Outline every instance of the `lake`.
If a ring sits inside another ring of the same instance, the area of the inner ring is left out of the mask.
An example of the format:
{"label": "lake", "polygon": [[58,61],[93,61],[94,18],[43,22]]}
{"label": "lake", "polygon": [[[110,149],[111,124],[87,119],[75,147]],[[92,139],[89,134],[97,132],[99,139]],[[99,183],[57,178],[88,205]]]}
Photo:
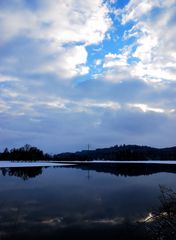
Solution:
{"label": "lake", "polygon": [[61,165],[56,167],[52,166],[41,167],[1,168],[0,173],[0,239],[82,239],[121,239],[125,240],[130,239],[148,239],[145,230],[145,223],[140,223],[159,207],[160,185],[170,187],[176,190],[176,174],[173,166],[159,169],[159,167],[147,166],[128,168],[127,165],[122,167],[118,166],[109,168],[103,167],[64,166]]}

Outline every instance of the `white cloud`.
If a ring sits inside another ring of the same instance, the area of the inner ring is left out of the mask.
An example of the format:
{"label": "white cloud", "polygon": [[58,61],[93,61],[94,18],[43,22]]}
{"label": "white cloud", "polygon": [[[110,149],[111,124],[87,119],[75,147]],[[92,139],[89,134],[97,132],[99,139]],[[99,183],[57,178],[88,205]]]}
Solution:
{"label": "white cloud", "polygon": [[[98,110],[104,109],[108,109],[114,111],[120,110],[121,106],[118,102],[114,101],[106,100],[102,101],[90,99],[83,99],[80,101],[73,100],[69,99],[59,98],[55,98],[57,99],[53,99],[43,100],[37,103],[40,105],[42,105],[45,107],[55,109],[61,109],[71,113],[78,112],[84,112],[91,113],[95,111],[95,108],[100,109]],[[34,107],[35,109],[35,105],[34,103]]]}
{"label": "white cloud", "polygon": [[9,82],[14,81],[18,81],[18,78],[13,76],[0,74],[0,82],[8,82],[11,81]]}
{"label": "white cloud", "polygon": [[105,55],[104,60],[102,60],[104,70],[102,73],[94,75],[94,79],[97,79],[102,81],[106,81],[114,83],[120,82],[131,79],[132,77],[130,71],[130,67],[127,61],[128,59],[128,53],[127,51],[123,51],[119,54],[109,53]]}
{"label": "white cloud", "polygon": [[123,10],[117,12],[117,14],[122,14],[122,24],[124,24],[131,20],[133,21],[137,21],[142,19],[140,18],[144,18],[149,15],[150,16],[151,16],[150,13],[153,8],[162,8],[164,9],[173,7],[175,4],[175,0],[164,0],[166,1],[160,0],[142,0],[144,1],[138,0],[130,0]]}
{"label": "white cloud", "polygon": [[25,35],[33,38],[54,41],[58,43],[75,42],[83,42],[87,44],[94,44],[99,42],[103,40],[107,31],[111,25],[111,21],[108,15],[109,9],[104,5],[103,5],[101,0],[87,0],[83,1],[79,0],[68,0],[64,1],[60,0],[52,0],[54,1],[43,0],[39,9],[33,11],[25,7],[23,3],[19,8],[13,8],[2,9],[0,12],[0,32],[3,40],[6,41],[16,36],[21,35]]}
{"label": "white cloud", "polygon": [[[119,67],[122,65],[122,72],[128,71],[130,74],[123,74],[131,78],[139,78],[149,83],[165,81],[176,81],[176,46],[175,44],[176,26],[174,22],[174,17],[176,14],[175,1],[169,0],[165,1],[155,0],[157,1],[147,0],[142,1],[138,0],[131,0],[126,6],[125,8],[117,12],[118,15],[121,14],[122,20],[121,24],[125,24],[131,20],[134,21],[133,26],[128,30],[124,32],[123,40],[128,40],[133,37],[132,43],[126,49],[126,45],[124,48],[126,52],[126,55],[122,54],[123,58],[119,61],[114,57],[105,61],[104,67],[114,68],[114,72],[118,65]],[[129,68],[124,69],[125,62],[127,65],[130,60]],[[112,69],[110,73],[110,77],[113,81]],[[157,11],[152,12],[153,8]],[[121,52],[124,52],[123,47]],[[122,80],[126,80],[123,77]]]}
{"label": "white cloud", "polygon": [[138,0],[131,0],[126,6],[124,10],[124,14],[122,16],[122,24],[124,24],[131,20],[136,21],[141,17],[147,13],[152,9],[153,5],[158,5],[158,1],[146,0],[142,1]]}
{"label": "white cloud", "polygon": [[13,90],[8,89],[4,88],[3,88],[1,89],[0,90],[0,94],[6,96],[7,98],[7,96],[12,98],[16,98],[19,94],[19,93]]}
{"label": "white cloud", "polygon": [[10,108],[6,102],[0,99],[0,113],[3,113],[9,110],[9,108]]}
{"label": "white cloud", "polygon": [[149,34],[145,34],[138,39],[136,43],[138,46],[136,50],[133,55],[134,57],[139,58],[142,63],[144,63],[144,64],[149,62],[152,61],[152,54],[154,50],[154,49],[158,44],[158,39],[155,34],[154,35],[151,31]]}
{"label": "white cloud", "polygon": [[57,97],[53,97],[51,96],[44,99],[44,98],[39,99],[41,100],[39,101],[38,102],[33,104],[35,109],[36,105],[39,105],[47,108],[64,109],[66,110],[67,108],[67,104],[71,103],[70,102],[70,100],[65,98]]}
{"label": "white cloud", "polygon": [[119,103],[114,101],[100,101],[94,100],[88,99],[90,100],[86,99],[88,100],[82,100],[80,104],[78,105],[80,105],[84,108],[82,109],[89,108],[101,108],[110,109],[114,111],[117,110],[119,110],[121,107]]}
{"label": "white cloud", "polygon": [[11,39],[18,36],[19,34],[22,35],[28,35],[31,33],[32,29],[36,27],[38,19],[37,20],[37,16],[27,9],[22,9],[20,8],[16,10],[17,9],[12,9],[8,8],[10,9],[1,9],[0,12],[0,33],[2,37],[1,38],[1,44],[2,44]]}
{"label": "white cloud", "polygon": [[76,76],[87,74],[89,71],[89,67],[85,65],[87,60],[87,56],[88,54],[84,46],[80,45],[80,46],[69,47],[65,48],[60,48],[55,54],[55,56],[53,60],[48,62],[39,69],[33,70],[37,72],[39,71],[42,72],[52,72],[56,74],[60,77],[64,79],[68,79],[72,78]]}
{"label": "white cloud", "polygon": [[127,80],[132,79],[131,74],[130,76],[130,72],[128,72],[126,67],[122,67],[118,68],[117,67],[110,69],[105,72],[103,76],[99,77],[99,79],[103,79],[104,81],[108,81],[112,83],[120,83],[124,81],[129,81]]}
{"label": "white cloud", "polygon": [[134,108],[138,108],[144,112],[150,111],[158,113],[164,113],[165,111],[165,110],[161,108],[151,107],[150,107],[146,104],[128,104],[128,106]]}
{"label": "white cloud", "polygon": [[98,66],[102,64],[102,59],[96,59],[95,61],[95,65]]}
{"label": "white cloud", "polygon": [[103,66],[105,68],[120,67],[126,67],[128,65],[127,61],[128,57],[127,59],[127,55],[126,53],[120,54],[115,54],[109,53],[105,55],[105,58]]}
{"label": "white cloud", "polygon": [[68,79],[76,76],[88,74],[90,68],[86,65],[87,53],[85,46],[92,44],[99,44],[105,37],[107,32],[111,26],[111,20],[108,15],[109,11],[108,7],[100,0],[87,0],[83,1],[79,0],[68,0],[64,1],[60,0],[51,0],[53,1],[44,0],[38,2],[39,6],[35,11],[27,7],[24,0],[18,2],[17,8],[16,4],[0,9],[0,26],[1,44],[5,44],[14,39],[20,37],[26,37],[33,41],[33,44],[40,44],[37,54],[39,55],[41,50],[41,55],[45,61],[41,59],[40,63],[32,68],[34,69],[29,69],[30,72],[36,72],[39,70],[56,73],[61,78]]}
{"label": "white cloud", "polygon": [[59,42],[72,42],[74,41],[79,42],[83,42],[87,44],[94,44],[99,42],[103,40],[106,32],[111,25],[110,17],[109,19],[108,14],[109,11],[105,5],[102,5],[102,0],[84,0],[86,1],[76,0],[78,1],[72,0],[63,1],[55,0],[51,2],[47,1],[43,1],[45,2],[45,9],[40,12],[40,21],[43,23],[48,23],[49,27],[43,28],[41,32],[41,38],[48,37],[49,39],[53,39]]}

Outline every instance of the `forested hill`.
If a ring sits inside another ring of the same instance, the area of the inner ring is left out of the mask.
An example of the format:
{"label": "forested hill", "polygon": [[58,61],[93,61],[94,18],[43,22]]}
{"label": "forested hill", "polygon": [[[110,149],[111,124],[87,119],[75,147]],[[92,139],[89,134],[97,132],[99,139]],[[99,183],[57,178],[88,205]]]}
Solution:
{"label": "forested hill", "polygon": [[72,153],[65,153],[59,154],[52,156],[57,160],[176,160],[176,147],[164,148],[154,148],[146,146],[130,145],[123,145],[119,146],[117,145],[112,147],[93,150],[88,150]]}
{"label": "forested hill", "polygon": [[78,160],[82,161],[87,160],[176,160],[176,147],[164,148],[155,148],[146,146],[130,145],[122,145],[118,146],[118,145],[112,147],[93,150],[85,150],[73,153],[68,152],[52,155],[50,155],[35,147],[33,147],[27,144],[23,147],[19,148],[14,148],[10,150],[6,149],[0,153],[0,160],[46,160],[73,161]]}

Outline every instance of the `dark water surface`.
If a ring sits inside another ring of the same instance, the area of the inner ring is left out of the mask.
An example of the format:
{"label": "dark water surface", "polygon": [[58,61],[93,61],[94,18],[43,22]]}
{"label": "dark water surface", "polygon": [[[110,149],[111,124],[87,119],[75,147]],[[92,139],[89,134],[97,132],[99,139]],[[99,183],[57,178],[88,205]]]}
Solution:
{"label": "dark water surface", "polygon": [[148,216],[152,210],[156,209],[159,205],[159,200],[160,190],[159,185],[164,185],[176,189],[176,173],[160,171],[147,175],[141,170],[141,174],[139,169],[138,174],[131,174],[126,168],[126,173],[117,171],[117,175],[111,171],[104,172],[100,168],[98,172],[92,169],[79,169],[68,167],[49,167],[47,168],[35,167],[33,168],[21,168],[1,169],[0,182],[0,239],[96,239],[148,239],[144,225],[138,223]]}

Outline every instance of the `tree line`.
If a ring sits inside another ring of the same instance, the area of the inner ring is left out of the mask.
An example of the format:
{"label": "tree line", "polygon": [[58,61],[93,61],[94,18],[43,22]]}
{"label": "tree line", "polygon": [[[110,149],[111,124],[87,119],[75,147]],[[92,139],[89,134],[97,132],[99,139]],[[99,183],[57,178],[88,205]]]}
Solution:
{"label": "tree line", "polygon": [[14,148],[10,150],[6,147],[3,152],[0,153],[0,160],[29,160],[34,161],[41,160],[74,161],[98,160],[155,160],[176,160],[176,147],[164,148],[155,148],[147,146],[131,145],[119,145],[121,146],[116,145],[108,148],[104,148],[92,150],[86,150],[75,152],[68,152],[57,154],[52,155],[45,153],[41,150],[28,144],[27,144],[22,147],[18,148]]}
{"label": "tree line", "polygon": [[0,160],[29,160],[33,161],[42,160],[46,160],[53,159],[51,158],[53,157],[46,153],[46,154],[41,150],[36,147],[34,147],[28,144],[27,144],[22,147],[18,148],[14,148],[10,150],[7,148],[5,148],[3,152],[0,153]]}

